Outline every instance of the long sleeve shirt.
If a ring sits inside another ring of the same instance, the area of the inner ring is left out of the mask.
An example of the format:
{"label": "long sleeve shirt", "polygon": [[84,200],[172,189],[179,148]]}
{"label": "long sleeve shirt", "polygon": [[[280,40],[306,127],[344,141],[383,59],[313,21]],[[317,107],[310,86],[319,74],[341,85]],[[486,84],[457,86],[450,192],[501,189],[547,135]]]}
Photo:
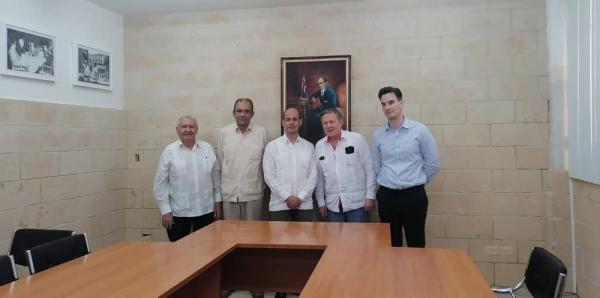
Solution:
{"label": "long sleeve shirt", "polygon": [[179,139],[167,146],[161,154],[154,181],[154,194],[155,200],[162,214],[170,213],[174,216],[183,217],[192,217],[204,215],[214,211],[214,203],[223,201],[219,190],[220,176],[216,167],[217,161],[211,145],[197,140],[191,149],[183,145]]}
{"label": "long sleeve shirt", "polygon": [[221,173],[221,191],[223,196],[223,200],[229,202],[244,202],[262,199],[265,186],[262,169],[262,159],[265,147],[268,139],[266,129],[263,127],[251,124],[243,134],[235,123],[221,129],[218,137],[217,144],[218,171]]}
{"label": "long sleeve shirt", "polygon": [[285,200],[291,195],[299,197],[302,201],[299,209],[308,210],[313,208],[312,195],[316,185],[317,177],[317,171],[313,144],[299,137],[295,142],[291,142],[285,134],[269,143],[266,147],[263,159],[263,169],[265,180],[271,191],[271,195],[269,205],[269,211],[273,211],[290,210]]}
{"label": "long sleeve shirt", "polygon": [[405,118],[402,126],[398,129],[391,129],[387,122],[375,131],[374,136],[372,152],[373,160],[373,168],[377,176],[377,180],[378,184],[391,189],[403,189],[428,183],[439,170],[439,159],[435,139],[425,125],[411,119]]}
{"label": "long sleeve shirt", "polygon": [[369,147],[363,136],[354,132],[342,131],[341,138],[334,150],[327,137],[318,141],[315,147],[318,171],[318,180],[316,190],[316,196],[319,207],[326,206],[330,211],[339,212],[340,199],[344,211],[349,211],[364,207],[365,199],[374,199],[376,190],[376,182],[371,160]]}

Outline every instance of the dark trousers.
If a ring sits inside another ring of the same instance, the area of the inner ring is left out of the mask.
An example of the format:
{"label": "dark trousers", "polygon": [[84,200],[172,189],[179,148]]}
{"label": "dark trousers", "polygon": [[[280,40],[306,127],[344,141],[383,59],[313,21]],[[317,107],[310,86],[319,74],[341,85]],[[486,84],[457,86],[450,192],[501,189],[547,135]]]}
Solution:
{"label": "dark trousers", "polygon": [[377,195],[379,216],[381,222],[390,224],[391,240],[393,247],[401,247],[403,244],[403,228],[404,230],[408,247],[425,247],[425,227],[428,205],[428,199],[423,185],[417,186],[401,190],[395,190],[380,186]]}
{"label": "dark trousers", "polygon": [[210,224],[214,221],[214,211],[209,213],[201,216],[193,217],[177,217],[173,216],[173,224],[171,229],[167,229],[167,234],[170,241],[174,242]]}
{"label": "dark trousers", "polygon": [[269,220],[274,221],[292,221],[309,222],[314,221],[314,213],[313,209],[308,210],[296,209],[290,209],[292,210],[269,211]]}

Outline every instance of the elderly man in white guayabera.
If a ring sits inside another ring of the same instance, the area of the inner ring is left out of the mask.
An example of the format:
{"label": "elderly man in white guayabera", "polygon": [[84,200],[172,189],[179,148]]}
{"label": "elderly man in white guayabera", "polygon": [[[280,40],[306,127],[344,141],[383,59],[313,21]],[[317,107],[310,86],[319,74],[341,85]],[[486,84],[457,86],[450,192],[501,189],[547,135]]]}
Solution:
{"label": "elderly man in white guayabera", "polygon": [[220,177],[217,167],[217,159],[210,144],[196,139],[198,128],[197,120],[190,116],[181,116],[179,120],[176,129],[179,139],[166,147],[161,155],[154,182],[154,192],[156,203],[160,209],[162,226],[166,228],[169,240],[173,242],[188,235],[192,232],[202,228],[213,222],[215,218],[219,219],[222,208],[222,197],[220,191]]}

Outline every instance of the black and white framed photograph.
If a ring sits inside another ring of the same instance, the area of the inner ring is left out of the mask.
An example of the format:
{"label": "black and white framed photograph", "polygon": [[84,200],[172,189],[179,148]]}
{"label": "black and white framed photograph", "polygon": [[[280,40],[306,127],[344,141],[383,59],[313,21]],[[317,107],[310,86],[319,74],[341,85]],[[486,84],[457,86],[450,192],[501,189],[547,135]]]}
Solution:
{"label": "black and white framed photograph", "polygon": [[74,67],[73,76],[73,84],[81,86],[108,90],[112,90],[111,55],[108,51],[101,50],[78,43],[74,42],[73,45],[73,63]]}
{"label": "black and white framed photograph", "polygon": [[55,47],[55,37],[16,26],[5,24],[3,35],[4,43],[2,47],[6,51],[4,57],[6,57],[3,69],[4,74],[23,77],[53,81],[55,80],[55,57],[54,53]]}

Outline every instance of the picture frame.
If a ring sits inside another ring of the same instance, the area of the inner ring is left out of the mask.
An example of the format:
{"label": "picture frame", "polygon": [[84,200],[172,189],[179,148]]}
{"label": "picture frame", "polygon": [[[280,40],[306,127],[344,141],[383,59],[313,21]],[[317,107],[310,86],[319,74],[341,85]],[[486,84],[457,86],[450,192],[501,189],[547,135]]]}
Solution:
{"label": "picture frame", "polygon": [[2,49],[1,54],[3,58],[2,74],[20,77],[50,81],[55,81],[56,63],[55,47],[56,45],[56,37],[10,24],[3,24],[2,45]]}
{"label": "picture frame", "polygon": [[[324,136],[320,120],[320,114],[325,108],[337,107],[344,116],[344,124],[343,129],[351,131],[351,55],[334,55],[330,56],[298,57],[281,57],[281,113],[291,106],[297,107],[304,121],[300,129],[300,136],[314,144]],[[322,91],[318,83],[322,79],[325,86]]]}
{"label": "picture frame", "polygon": [[73,61],[72,66],[72,77],[73,85],[106,90],[112,90],[112,57],[110,52],[86,45],[79,42],[73,42],[72,47],[72,57]]}

